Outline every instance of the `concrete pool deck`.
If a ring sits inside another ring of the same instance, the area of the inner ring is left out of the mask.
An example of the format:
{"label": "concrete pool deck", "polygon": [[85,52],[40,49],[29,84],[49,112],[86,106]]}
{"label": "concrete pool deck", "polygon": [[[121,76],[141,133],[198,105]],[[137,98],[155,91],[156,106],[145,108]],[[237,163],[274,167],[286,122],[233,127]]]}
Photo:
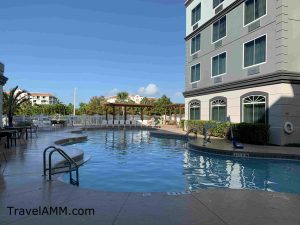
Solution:
{"label": "concrete pool deck", "polygon": [[[83,136],[79,134],[71,134],[69,129],[47,132],[40,132],[37,138],[30,139],[14,148],[7,150],[7,163],[1,161],[0,174],[0,224],[49,224],[53,225],[58,224],[108,224],[141,225],[147,224],[172,225],[217,225],[221,224],[234,225],[270,225],[278,224],[293,225],[300,224],[300,195],[248,190],[216,189],[203,190],[189,193],[119,193],[91,190],[69,185],[58,180],[48,181],[42,176],[42,153],[45,147],[51,145],[59,139]],[[96,211],[94,215],[77,216],[67,215],[57,216],[9,215],[9,207],[29,209],[46,206],[76,208],[92,208]],[[61,147],[69,151],[73,152],[71,148]],[[79,150],[74,150],[75,156]]]}
{"label": "concrete pool deck", "polygon": [[[275,146],[265,145],[259,145],[243,144],[244,149],[234,149],[232,144],[230,141],[218,138],[211,138],[211,143],[206,143],[206,146],[203,146],[203,142],[201,134],[199,135],[198,139],[194,140],[194,139],[189,140],[189,147],[198,150],[212,153],[221,154],[232,155],[238,157],[257,157],[276,158],[295,159],[300,160],[300,147]],[[181,129],[182,128],[177,128],[173,126],[163,126],[162,128],[149,132],[154,136],[181,138],[185,137],[186,132]]]}

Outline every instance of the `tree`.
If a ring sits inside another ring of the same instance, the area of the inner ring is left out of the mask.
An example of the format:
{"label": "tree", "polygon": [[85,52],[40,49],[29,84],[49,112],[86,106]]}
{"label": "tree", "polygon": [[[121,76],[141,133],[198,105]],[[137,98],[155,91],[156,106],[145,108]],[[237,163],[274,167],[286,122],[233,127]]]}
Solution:
{"label": "tree", "polygon": [[164,115],[165,113],[165,106],[172,104],[171,100],[165,95],[164,95],[156,101],[154,103],[154,108],[152,112],[154,113],[152,114],[160,115]]}
{"label": "tree", "polygon": [[104,96],[95,96],[91,98],[89,102],[86,106],[85,108],[86,110],[86,114],[91,115],[97,114],[101,115],[105,114],[105,106],[106,100]]}
{"label": "tree", "polygon": [[13,126],[13,116],[20,110],[22,105],[30,101],[30,95],[27,91],[18,89],[18,86],[17,86],[13,88],[12,88],[9,93],[3,93],[3,104],[4,112],[7,114],[8,118],[8,122],[9,126]]}
{"label": "tree", "polygon": [[117,100],[116,101],[121,103],[128,102],[128,98],[129,96],[128,92],[120,92],[118,93],[117,94]]}

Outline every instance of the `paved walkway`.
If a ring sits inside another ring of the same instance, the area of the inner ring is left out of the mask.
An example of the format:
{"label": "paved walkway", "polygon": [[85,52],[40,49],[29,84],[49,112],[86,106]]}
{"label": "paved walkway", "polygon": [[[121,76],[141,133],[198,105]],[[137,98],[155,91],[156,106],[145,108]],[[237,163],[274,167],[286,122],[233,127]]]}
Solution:
{"label": "paved walkway", "polygon": [[[61,131],[40,133],[38,138],[32,139],[12,150],[8,156],[8,162],[0,168],[3,173],[0,173],[0,224],[11,224],[15,225],[24,224],[47,224],[51,225],[72,224],[77,225],[100,224],[149,225],[220,225],[272,225],[300,225],[300,196],[289,194],[258,191],[221,189],[205,190],[177,195],[165,193],[117,193],[91,190],[80,188],[63,183],[57,180],[50,182],[45,180],[42,176],[42,150],[56,140],[71,136],[76,137],[81,134],[70,134],[65,131]],[[83,208],[94,208],[94,215],[76,216],[72,215],[48,216],[9,215],[9,207],[31,209],[45,206],[60,207],[68,207],[68,210]]]}

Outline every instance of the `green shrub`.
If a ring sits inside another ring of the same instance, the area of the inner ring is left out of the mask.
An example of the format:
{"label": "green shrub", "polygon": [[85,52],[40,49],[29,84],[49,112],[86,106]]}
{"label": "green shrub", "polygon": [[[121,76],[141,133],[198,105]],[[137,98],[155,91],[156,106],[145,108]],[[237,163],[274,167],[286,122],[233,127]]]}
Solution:
{"label": "green shrub", "polygon": [[256,124],[244,123],[241,123],[237,124],[233,124],[233,133],[237,140],[243,143],[262,145],[268,144],[269,140],[269,125],[263,124]]}
{"label": "green shrub", "polygon": [[184,129],[185,120],[181,120],[180,123],[180,128]]}
{"label": "green shrub", "polygon": [[229,122],[222,123],[215,121],[194,120],[188,120],[187,123],[187,129],[195,128],[198,129],[199,133],[202,134],[203,129],[204,125],[208,125],[208,126],[212,127],[209,131],[208,133],[215,137],[226,138],[229,130],[230,124]]}
{"label": "green shrub", "polygon": [[[261,124],[240,123],[236,124],[237,123],[231,123],[232,128],[234,136],[238,142],[253,144],[262,145],[268,144],[269,138],[269,125]],[[221,123],[216,121],[191,120],[190,120],[186,121],[187,130],[194,128],[198,129],[200,135],[202,133],[204,125],[208,125],[208,126],[212,127],[207,134],[215,137],[226,138],[231,139],[230,127],[230,123],[228,122]]]}

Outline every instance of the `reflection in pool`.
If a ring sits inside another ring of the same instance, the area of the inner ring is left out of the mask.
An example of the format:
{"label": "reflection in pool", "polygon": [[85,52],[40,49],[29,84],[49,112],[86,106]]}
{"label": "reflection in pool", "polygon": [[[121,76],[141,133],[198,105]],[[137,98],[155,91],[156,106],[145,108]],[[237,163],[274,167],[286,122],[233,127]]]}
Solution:
{"label": "reflection in pool", "polygon": [[[257,189],[269,191],[297,193],[300,194],[300,161],[264,159],[252,159],[236,158],[229,156],[223,156],[204,153],[187,149],[185,141],[172,139],[163,139],[149,136],[149,132],[144,130],[99,130],[85,132],[89,139],[88,141],[71,145],[67,147],[75,147],[84,150],[86,154],[93,158],[80,168],[80,186],[88,188],[120,192],[173,192],[212,188]],[[68,175],[65,175],[63,179],[68,183]]]}

